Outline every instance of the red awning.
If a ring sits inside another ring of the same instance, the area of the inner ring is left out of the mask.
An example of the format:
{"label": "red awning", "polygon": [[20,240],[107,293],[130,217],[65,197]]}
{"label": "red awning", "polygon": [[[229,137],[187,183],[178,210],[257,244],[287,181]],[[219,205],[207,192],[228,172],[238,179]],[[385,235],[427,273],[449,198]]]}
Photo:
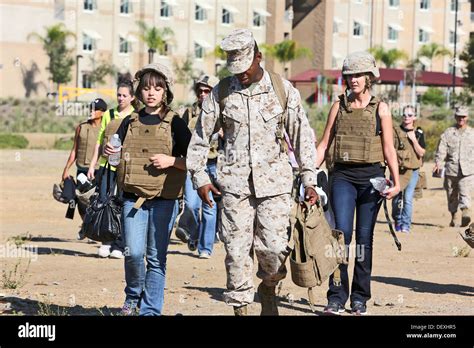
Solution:
{"label": "red awning", "polygon": [[[452,87],[452,75],[447,73],[422,71],[417,74],[417,85],[448,87]],[[316,81],[318,75],[322,75],[334,79],[336,84],[341,74],[341,70],[324,70],[321,74],[321,71],[317,69],[311,69],[289,78],[292,83],[310,83]],[[394,69],[380,68],[380,77],[379,82],[382,84],[398,84],[410,77],[412,71],[404,69]],[[456,77],[456,86],[461,87],[465,85],[462,77]]]}

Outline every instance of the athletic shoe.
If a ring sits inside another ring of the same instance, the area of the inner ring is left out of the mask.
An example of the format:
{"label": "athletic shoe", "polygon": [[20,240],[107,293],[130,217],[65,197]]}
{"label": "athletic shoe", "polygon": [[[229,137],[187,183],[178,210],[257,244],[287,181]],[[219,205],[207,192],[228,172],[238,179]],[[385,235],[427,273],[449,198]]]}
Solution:
{"label": "athletic shoe", "polygon": [[134,306],[127,302],[125,302],[121,310],[120,315],[125,316],[133,316],[138,315],[138,309],[136,305]]}
{"label": "athletic shoe", "polygon": [[204,251],[200,253],[199,254],[199,258],[202,259],[209,259],[211,256],[209,252],[205,251]]}
{"label": "athletic shoe", "polygon": [[109,245],[101,245],[99,249],[98,248],[98,253],[99,257],[104,258],[106,258],[110,256],[110,250],[111,246]]}
{"label": "athletic shoe", "polygon": [[175,233],[176,237],[184,243],[187,243],[189,240],[189,234],[187,231],[180,227],[177,227],[175,231]]}
{"label": "athletic shoe", "polygon": [[340,315],[340,314],[345,312],[344,306],[339,303],[335,302],[329,302],[327,306],[324,309],[324,313],[329,314],[336,315]]}
{"label": "athletic shoe", "polygon": [[110,254],[110,258],[119,259],[123,259],[124,257],[123,252],[117,249],[113,250]]}
{"label": "athletic shoe", "polygon": [[367,308],[365,303],[358,301],[354,301],[351,307],[352,307],[351,311],[353,315],[366,315],[367,313]]}

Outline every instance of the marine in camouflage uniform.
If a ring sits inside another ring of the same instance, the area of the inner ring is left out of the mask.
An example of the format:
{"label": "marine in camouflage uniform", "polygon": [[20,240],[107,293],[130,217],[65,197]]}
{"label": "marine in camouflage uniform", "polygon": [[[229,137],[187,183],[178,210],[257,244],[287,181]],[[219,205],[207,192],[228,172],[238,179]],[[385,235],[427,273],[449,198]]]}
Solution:
{"label": "marine in camouflage uniform", "polygon": [[470,214],[471,202],[471,196],[474,185],[474,129],[468,126],[468,109],[465,107],[457,107],[455,113],[456,125],[447,129],[441,136],[435,158],[435,166],[433,171],[439,171],[442,166],[442,162],[445,161],[445,172],[444,187],[447,193],[448,209],[451,213],[452,217],[450,224],[451,227],[455,227],[458,219],[457,213],[459,207],[462,212],[461,227],[468,226],[471,220]]}
{"label": "marine in camouflage uniform", "polygon": [[[234,306],[235,315],[246,314],[246,305],[253,302],[254,295],[253,272],[253,254],[257,255],[258,265],[257,277],[263,280],[258,289],[262,307],[262,315],[278,315],[275,297],[275,285],[286,276],[285,260],[289,253],[288,242],[289,213],[291,209],[292,169],[287,152],[282,151],[281,143],[282,139],[277,136],[281,117],[284,111],[278,99],[268,72],[259,67],[261,56],[251,32],[245,29],[238,29],[222,40],[221,47],[228,55],[227,64],[232,76],[229,82],[228,94],[220,107],[219,84],[203,103],[201,114],[188,149],[187,168],[193,176],[193,185],[201,191],[211,183],[205,170],[211,135],[222,125],[225,145],[218,157],[217,184],[222,196],[221,235],[226,251],[227,290],[224,294],[225,303]],[[316,185],[315,164],[315,149],[309,124],[302,105],[299,93],[288,81],[283,80],[285,93],[287,97],[287,117],[284,125],[301,170],[303,184],[306,189],[306,195],[315,201],[317,196],[312,188]],[[255,70],[262,74],[259,80],[249,81],[248,75]]]}

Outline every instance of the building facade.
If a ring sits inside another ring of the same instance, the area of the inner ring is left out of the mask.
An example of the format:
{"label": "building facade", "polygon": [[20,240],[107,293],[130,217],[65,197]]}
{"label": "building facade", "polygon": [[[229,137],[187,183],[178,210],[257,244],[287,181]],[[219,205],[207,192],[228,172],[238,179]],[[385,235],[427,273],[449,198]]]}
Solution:
{"label": "building facade", "polygon": [[[44,51],[40,42],[29,37],[30,32],[45,35],[45,28],[58,23],[63,23],[66,29],[74,33],[75,38],[70,38],[68,44],[78,65],[72,69],[72,79],[67,85],[88,88],[93,87],[114,88],[117,76],[108,77],[105,84],[98,86],[90,83],[90,73],[102,62],[112,63],[120,74],[132,74],[149,60],[149,49],[140,38],[139,22],[143,22],[149,27],[170,28],[174,33],[167,37],[165,51],[154,53],[153,60],[174,69],[175,64],[181,65],[189,56],[196,74],[200,72],[215,73],[225,63],[214,55],[214,50],[224,36],[236,28],[251,28],[258,44],[280,42],[291,29],[291,20],[287,20],[285,28],[283,18],[279,19],[274,15],[285,16],[285,0],[272,0],[269,6],[266,0],[57,0],[31,1],[0,0],[0,19],[2,27],[0,41],[0,78],[1,82],[0,97],[45,97],[47,93],[55,90],[47,68],[49,60]],[[175,96],[179,101],[189,101],[194,98],[188,85],[177,85]],[[92,97],[84,96],[85,100]],[[282,67],[275,66],[276,70]]]}

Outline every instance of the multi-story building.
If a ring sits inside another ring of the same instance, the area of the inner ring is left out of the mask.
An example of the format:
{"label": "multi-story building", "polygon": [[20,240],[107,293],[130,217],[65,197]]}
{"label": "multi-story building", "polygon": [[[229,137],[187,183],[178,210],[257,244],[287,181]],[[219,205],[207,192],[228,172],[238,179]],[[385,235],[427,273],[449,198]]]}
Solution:
{"label": "multi-story building", "polygon": [[[294,61],[292,71],[294,75],[310,69],[340,69],[344,58],[351,52],[365,50],[375,46],[382,46],[386,49],[396,48],[405,52],[410,60],[416,58],[421,45],[434,42],[454,52],[455,12],[456,0],[309,0],[303,2],[293,1],[295,20],[293,24],[293,38],[313,50],[315,54],[313,60],[303,59]],[[456,51],[458,56],[466,44],[474,28],[472,15],[473,1],[458,0],[457,21],[457,38]],[[453,62],[452,56],[437,57],[432,61],[421,59],[425,69],[448,73],[452,72]],[[407,62],[399,61],[396,67],[403,67]],[[463,66],[461,61],[456,60],[456,68]],[[460,76],[460,69],[455,72]]]}
{"label": "multi-story building", "polygon": [[[251,28],[258,44],[280,42],[291,30],[291,20],[285,20],[285,2],[281,0],[272,0],[269,12],[266,0],[57,0],[31,1],[0,0],[1,35],[0,40],[0,79],[1,83],[0,96],[22,97],[26,95],[33,97],[44,97],[47,93],[55,90],[47,72],[48,59],[39,40],[27,39],[30,33],[46,34],[45,27],[62,22],[66,29],[74,33],[76,39],[69,39],[69,46],[73,51],[72,55],[76,60],[77,66],[72,69],[72,78],[68,86],[114,88],[116,77],[109,77],[103,86],[93,86],[90,80],[90,74],[97,65],[105,61],[113,64],[121,74],[132,73],[149,61],[148,47],[140,38],[139,21],[161,29],[169,27],[174,33],[167,38],[165,50],[154,54],[154,61],[162,63],[173,69],[175,63],[180,64],[189,56],[196,72],[214,73],[224,62],[214,55],[214,50],[224,36],[236,28]],[[175,95],[181,101],[193,99],[188,86],[178,85]],[[267,23],[271,23],[272,27],[267,29]]]}

